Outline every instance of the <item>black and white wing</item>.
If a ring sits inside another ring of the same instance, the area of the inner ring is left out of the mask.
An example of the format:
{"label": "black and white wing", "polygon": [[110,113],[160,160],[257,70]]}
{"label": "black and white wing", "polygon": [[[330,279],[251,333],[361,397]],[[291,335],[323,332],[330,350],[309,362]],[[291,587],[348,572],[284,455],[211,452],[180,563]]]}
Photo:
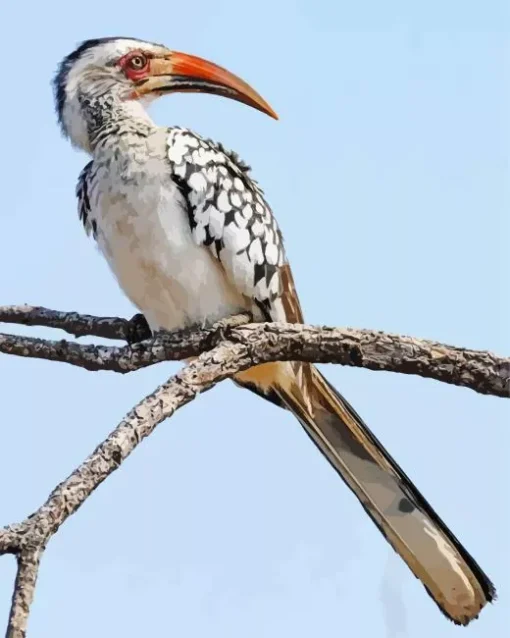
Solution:
{"label": "black and white wing", "polygon": [[286,259],[281,233],[270,208],[264,199],[262,190],[249,175],[250,169],[234,153],[226,151],[222,146],[199,136],[186,129],[171,128],[168,135],[167,152],[173,179],[180,189],[186,201],[192,235],[197,244],[207,246],[215,257],[220,261],[228,278],[238,291],[255,302],[266,320],[275,321],[302,322],[302,315],[289,267]]}

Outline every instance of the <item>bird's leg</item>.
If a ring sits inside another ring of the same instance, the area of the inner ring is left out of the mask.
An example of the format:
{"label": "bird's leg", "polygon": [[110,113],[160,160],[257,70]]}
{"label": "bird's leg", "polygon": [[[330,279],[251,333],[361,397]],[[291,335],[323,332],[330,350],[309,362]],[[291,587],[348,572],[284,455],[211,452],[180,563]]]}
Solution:
{"label": "bird's leg", "polygon": [[144,315],[140,313],[136,313],[129,321],[126,330],[126,342],[130,345],[143,341],[152,337],[152,332]]}
{"label": "bird's leg", "polygon": [[228,316],[212,324],[210,331],[209,345],[211,349],[220,342],[228,339],[230,331],[235,328],[253,321],[252,313],[244,312],[239,314]]}
{"label": "bird's leg", "polygon": [[238,327],[244,325],[253,321],[253,316],[249,312],[245,312],[226,317],[216,322],[211,326],[211,330],[216,331],[222,331]]}

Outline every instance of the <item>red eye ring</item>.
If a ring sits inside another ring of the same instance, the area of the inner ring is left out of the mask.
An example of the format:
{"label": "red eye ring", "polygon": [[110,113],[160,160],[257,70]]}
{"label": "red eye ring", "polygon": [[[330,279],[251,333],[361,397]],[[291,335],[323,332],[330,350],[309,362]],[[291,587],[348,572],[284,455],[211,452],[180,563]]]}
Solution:
{"label": "red eye ring", "polygon": [[136,51],[128,54],[121,59],[120,63],[127,77],[132,80],[138,80],[142,78],[147,74],[149,66],[149,59],[147,55],[140,51]]}

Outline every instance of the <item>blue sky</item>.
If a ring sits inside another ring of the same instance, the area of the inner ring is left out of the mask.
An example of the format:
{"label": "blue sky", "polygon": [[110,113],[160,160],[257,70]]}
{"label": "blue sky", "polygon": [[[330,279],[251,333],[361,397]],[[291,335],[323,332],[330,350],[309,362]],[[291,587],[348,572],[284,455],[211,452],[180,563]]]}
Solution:
{"label": "blue sky", "polygon": [[[508,16],[506,2],[462,0],[420,2],[317,0],[241,3],[231,0],[142,3],[92,0],[72,5],[50,1],[38,4],[6,3],[1,10],[5,91],[0,107],[2,127],[2,192],[0,248],[0,304],[27,303],[99,314],[130,316],[134,312],[77,220],[74,187],[86,156],[72,150],[56,127],[50,82],[59,60],[84,38],[116,35],[142,37],[213,60],[248,80],[281,115],[279,123],[239,104],[210,96],[188,95],[167,97],[151,109],[157,123],[185,125],[238,151],[253,168],[279,220],[308,322],[382,329],[506,354],[510,353],[508,288],[509,186]],[[510,610],[509,402],[418,378],[325,366],[327,376],[346,395],[497,585],[501,599],[468,628],[455,628],[440,614],[423,589],[389,548],[354,498],[288,414],[225,382],[163,424],[64,526],[50,544],[44,557],[28,635],[66,637],[163,635],[260,638],[324,636],[403,638],[498,638],[506,634]],[[171,362],[124,377],[108,373],[90,373],[60,364],[1,357],[0,524],[19,521],[41,504],[53,487],[84,459],[134,404],[179,367]],[[14,571],[14,559],[0,558],[0,620],[6,619]],[[50,331],[15,329],[20,333],[51,336]]]}

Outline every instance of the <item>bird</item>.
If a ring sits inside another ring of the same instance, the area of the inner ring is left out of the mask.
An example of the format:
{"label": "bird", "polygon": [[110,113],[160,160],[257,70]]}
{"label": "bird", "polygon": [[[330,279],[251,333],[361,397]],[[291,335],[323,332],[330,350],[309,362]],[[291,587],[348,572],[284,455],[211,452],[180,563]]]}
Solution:
{"label": "bird", "polygon": [[[128,37],[105,37],[86,40],[60,61],[53,83],[57,117],[63,134],[73,146],[91,157],[79,175],[76,191],[79,217],[88,235],[92,236],[125,295],[140,311],[153,333],[209,325],[240,313],[249,313],[255,322],[305,323],[279,225],[250,167],[231,150],[182,126],[156,126],[147,109],[156,98],[178,92],[206,93],[232,99],[278,120],[276,112],[249,84],[226,69],[203,58],[170,49],[164,45]],[[234,383],[292,413],[310,438],[358,500],[378,529],[423,585],[444,615],[456,624],[468,625],[497,594],[490,579],[458,540],[350,404],[311,363],[302,362],[262,363],[234,376]]]}

